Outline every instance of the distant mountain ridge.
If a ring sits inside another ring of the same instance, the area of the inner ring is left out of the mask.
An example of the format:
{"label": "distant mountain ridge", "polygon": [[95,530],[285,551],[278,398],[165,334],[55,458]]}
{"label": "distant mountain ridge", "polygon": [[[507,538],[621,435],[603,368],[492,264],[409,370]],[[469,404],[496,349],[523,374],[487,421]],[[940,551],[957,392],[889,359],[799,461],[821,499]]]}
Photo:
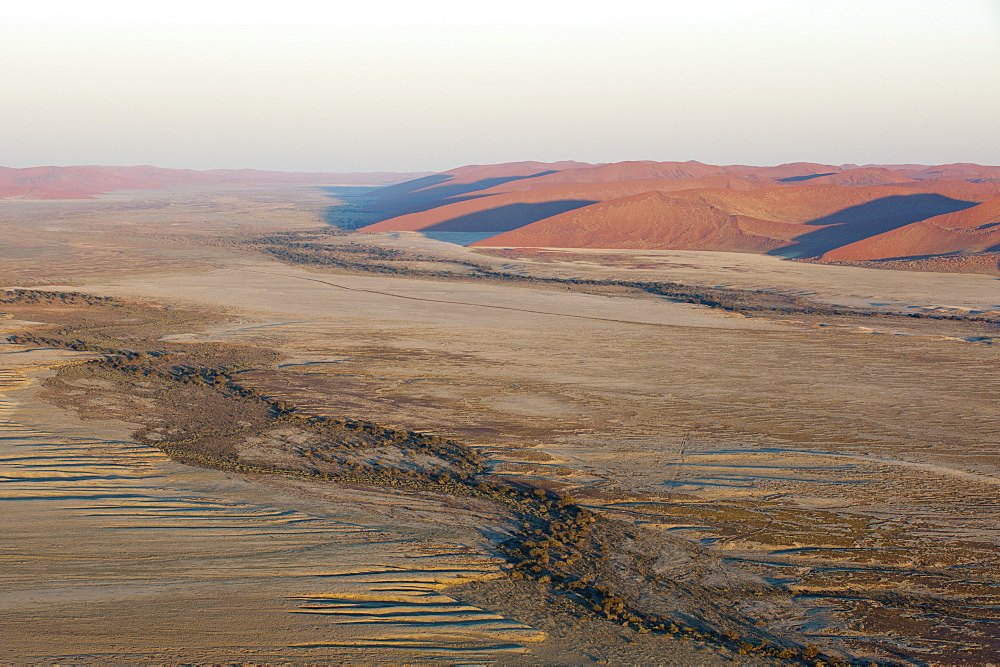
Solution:
{"label": "distant mountain ridge", "polygon": [[140,166],[50,166],[23,168],[0,167],[0,199],[87,199],[99,194],[122,190],[147,190],[180,187],[223,185],[241,186],[275,184],[301,185],[386,185],[428,175],[424,173],[363,172],[351,173],[320,173],[265,171],[248,169],[203,171],[183,169],[168,169],[144,165]]}
{"label": "distant mountain ridge", "polygon": [[[976,267],[984,266],[983,255],[995,254],[1000,262],[1000,167],[961,163],[942,165],[833,165],[797,163],[767,167],[744,165],[717,166],[696,162],[639,161],[596,165],[581,163],[519,163],[467,166],[371,192],[365,205],[376,222],[360,229],[364,232],[401,231],[478,233],[490,236],[470,245],[484,247],[683,249],[758,253],[823,262],[867,263],[977,254]],[[949,270],[962,270],[962,261],[948,261]]]}

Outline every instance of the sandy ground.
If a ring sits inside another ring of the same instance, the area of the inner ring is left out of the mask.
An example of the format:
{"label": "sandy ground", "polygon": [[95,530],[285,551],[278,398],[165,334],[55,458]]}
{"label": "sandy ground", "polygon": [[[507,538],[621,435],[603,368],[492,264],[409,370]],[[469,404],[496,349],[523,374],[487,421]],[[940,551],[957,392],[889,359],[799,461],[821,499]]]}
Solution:
{"label": "sandy ground", "polygon": [[[979,311],[983,312],[1000,311],[1000,279],[983,275],[894,271],[793,262],[769,256],[744,253],[710,252],[678,250],[600,250],[551,248],[532,253],[536,261],[507,261],[504,268],[557,275],[616,277],[637,280],[671,280],[688,284],[755,289],[805,296],[818,302],[855,307],[872,307],[901,310]],[[405,248],[423,248],[433,252],[442,244],[415,233],[400,232],[369,235],[382,243]],[[454,257],[482,257],[474,249],[451,245],[446,251]],[[558,258],[559,262],[552,265],[547,259]]]}
{"label": "sandy ground", "polygon": [[[271,346],[286,355],[280,368],[254,371],[247,378],[315,413],[360,418],[459,437],[491,454],[495,470],[567,488],[593,507],[716,548],[755,573],[798,590],[881,590],[887,594],[942,596],[960,605],[995,604],[1000,538],[1000,467],[996,454],[1000,417],[1000,348],[943,336],[855,326],[746,318],[664,300],[597,296],[559,290],[312,272],[220,248],[188,247],[170,239],[129,248],[158,267],[78,274],[74,290],[226,310],[233,321],[208,331],[176,331],[174,340],[215,340]],[[581,661],[603,659],[598,653],[572,652],[572,628],[566,635],[451,599],[439,583],[497,574],[482,531],[497,529],[488,516],[426,498],[416,502],[364,491],[303,489],[179,466],[128,442],[126,425],[84,424],[34,401],[32,383],[54,359],[22,361],[13,350],[0,358],[5,373],[3,461],[4,540],[2,645],[21,647],[20,658],[86,655],[155,660],[219,658],[214,645],[249,660],[301,660],[427,658],[474,660]],[[664,251],[642,255],[657,266],[636,269],[610,262],[545,263],[496,259],[497,265],[541,275],[622,276],[777,289],[842,304],[890,304],[894,308],[1000,309],[996,279],[980,276],[909,273],[799,264],[745,255]],[[982,661],[1000,637],[995,620],[976,624],[912,614],[887,602],[861,607],[820,595],[813,606],[768,620],[856,655]],[[472,251],[411,235],[389,235],[377,242],[467,258]],[[622,662],[647,663],[649,647],[613,654]],[[706,662],[726,655],[673,653],[663,660]],[[972,635],[990,650],[962,647]]]}
{"label": "sandy ground", "polygon": [[[360,276],[326,276],[254,261],[210,272],[150,281],[137,277],[85,288],[97,294],[151,297],[230,307],[255,320],[212,331],[177,334],[175,340],[217,340],[263,344],[284,350],[289,356],[278,372],[259,372],[257,381],[318,414],[353,415],[410,428],[429,428],[480,445],[495,457],[494,470],[592,492],[590,502],[622,516],[714,546],[751,565],[780,563],[796,569],[795,585],[818,588],[844,584],[814,570],[871,566],[872,560],[900,568],[947,568],[994,562],[1000,535],[996,434],[1000,429],[998,357],[996,348],[935,336],[880,334],[867,327],[822,327],[733,316],[697,306],[522,288]],[[949,590],[948,576],[937,574],[912,583],[890,574],[880,585],[893,590]],[[891,640],[899,650],[938,650],[936,643]],[[834,633],[835,621],[813,622],[817,637]],[[808,629],[802,618],[786,618],[789,628]]]}
{"label": "sandy ground", "polygon": [[101,664],[172,663],[433,663],[576,664],[617,658],[628,663],[721,664],[729,654],[713,647],[615,629],[614,625],[546,607],[524,610],[525,623],[490,607],[497,593],[481,595],[486,605],[468,604],[446,593],[457,585],[490,581],[500,576],[499,560],[489,553],[484,535],[505,528],[491,507],[424,494],[322,486],[302,481],[250,478],[175,464],[157,451],[128,441],[129,424],[83,422],[38,400],[38,379],[72,355],[4,346],[0,352],[0,494],[3,540],[0,550],[0,664],[77,663]]}
{"label": "sandy ground", "polygon": [[497,575],[496,561],[479,547],[479,527],[490,522],[489,512],[457,512],[431,497],[412,496],[403,501],[374,491],[313,489],[302,483],[270,483],[174,464],[157,451],[128,442],[125,429],[80,422],[35,400],[36,378],[53,359],[16,349],[4,351],[3,397],[0,406],[3,531],[0,619],[2,656],[26,662],[55,660],[289,660],[446,658],[455,654],[478,660],[501,653],[521,654],[545,636],[543,632],[456,601],[439,591],[447,584]]}

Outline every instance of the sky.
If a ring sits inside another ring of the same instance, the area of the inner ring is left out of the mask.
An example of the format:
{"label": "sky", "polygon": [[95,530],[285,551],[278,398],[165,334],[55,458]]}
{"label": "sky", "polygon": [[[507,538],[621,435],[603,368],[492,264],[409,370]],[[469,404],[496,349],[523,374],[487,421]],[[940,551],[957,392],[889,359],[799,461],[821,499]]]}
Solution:
{"label": "sky", "polygon": [[602,0],[507,0],[491,3],[450,0],[367,0],[363,2],[283,0],[173,0],[163,3],[110,0],[51,0],[35,3],[9,1],[0,6],[0,165],[143,164],[179,168],[250,168],[295,171],[439,171],[462,165],[531,160],[548,161],[697,160],[705,163],[770,165],[796,161],[867,164],[972,162],[1000,165],[1000,0]]}

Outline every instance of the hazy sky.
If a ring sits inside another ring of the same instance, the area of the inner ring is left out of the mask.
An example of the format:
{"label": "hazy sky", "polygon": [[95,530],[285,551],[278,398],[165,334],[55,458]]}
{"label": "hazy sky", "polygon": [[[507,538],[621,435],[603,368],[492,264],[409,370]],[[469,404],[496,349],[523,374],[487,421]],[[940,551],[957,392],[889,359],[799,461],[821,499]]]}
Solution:
{"label": "hazy sky", "polygon": [[528,160],[605,162],[641,159],[763,164],[797,161],[875,163],[967,161],[1000,165],[1000,0],[601,0],[508,0],[483,4],[473,0],[255,1],[173,0],[161,3],[109,0],[52,0],[32,2],[0,2],[0,165],[20,167],[47,164],[152,164],[165,167],[273,169],[319,171],[441,170],[462,164]]}

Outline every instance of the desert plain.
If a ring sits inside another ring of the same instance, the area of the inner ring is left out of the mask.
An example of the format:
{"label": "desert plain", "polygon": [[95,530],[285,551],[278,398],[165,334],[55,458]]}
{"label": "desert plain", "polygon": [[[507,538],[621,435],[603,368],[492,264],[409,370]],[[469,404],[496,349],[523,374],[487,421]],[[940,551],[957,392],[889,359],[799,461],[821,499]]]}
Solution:
{"label": "desert plain", "polygon": [[[1000,286],[995,275],[902,271],[796,262],[774,256],[696,250],[466,247],[414,231],[332,232],[326,220],[339,201],[320,188],[279,184],[233,187],[218,185],[95,195],[94,199],[1,202],[0,332],[11,337],[0,352],[0,663],[331,663],[672,664],[845,662],[901,664],[989,663],[1000,660],[1000,459],[997,454],[1000,425]],[[198,418],[197,400],[172,413],[161,399],[172,391],[90,372],[87,362],[121,356],[93,345],[102,330],[158,364],[157,349],[254,350],[231,377],[298,419],[337,419],[457,443],[480,456],[485,477],[540,490],[543,504],[563,497],[608,525],[606,536],[567,560],[601,558],[612,582],[580,578],[627,610],[601,609],[549,576],[522,571],[504,541],[532,528],[512,503],[421,482],[400,486],[338,476],[343,469],[409,470],[405,451],[383,443],[334,459],[308,429],[268,423],[257,432],[211,433],[241,462],[226,469],[167,454],[157,443]],[[634,288],[636,282],[660,282],[737,295],[745,306],[761,295],[788,300],[789,308],[720,307]],[[328,263],[274,252],[282,244],[329,254]],[[75,350],[59,336],[84,340]]]}

